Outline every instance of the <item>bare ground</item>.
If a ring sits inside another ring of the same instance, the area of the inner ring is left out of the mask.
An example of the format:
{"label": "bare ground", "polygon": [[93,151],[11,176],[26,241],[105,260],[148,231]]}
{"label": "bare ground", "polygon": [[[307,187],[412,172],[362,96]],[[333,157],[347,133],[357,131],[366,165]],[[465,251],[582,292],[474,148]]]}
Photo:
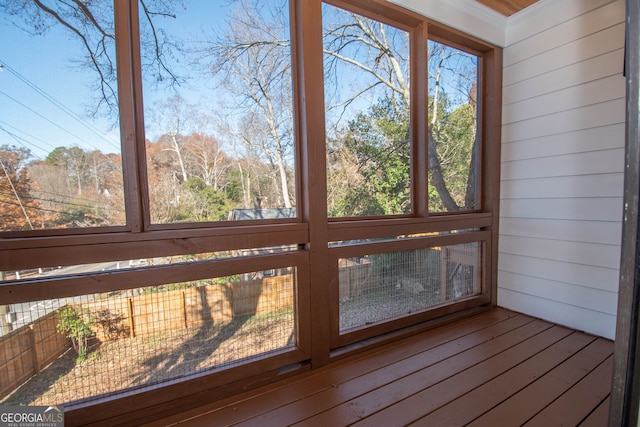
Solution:
{"label": "bare ground", "polygon": [[73,349],[67,352],[21,386],[1,403],[27,405],[54,405],[95,398],[132,388],[137,388],[185,376],[222,365],[228,366],[240,360],[293,345],[294,329],[293,315],[289,313],[271,318],[242,317],[221,325],[208,325],[195,329],[186,329],[169,334],[119,339],[102,343],[94,342],[85,361],[79,362]]}
{"label": "bare ground", "polygon": [[[209,324],[201,327],[144,337],[124,338],[102,342],[94,342],[85,361],[79,362],[74,351],[70,350],[20,387],[0,404],[51,405],[93,399],[186,376],[206,370],[243,363],[247,358],[296,345],[293,312],[287,311],[270,316],[249,316],[238,318],[226,324]],[[355,299],[342,301],[340,327],[342,331],[421,310],[434,303],[437,295],[418,298],[401,290],[389,289],[382,292],[365,292]]]}

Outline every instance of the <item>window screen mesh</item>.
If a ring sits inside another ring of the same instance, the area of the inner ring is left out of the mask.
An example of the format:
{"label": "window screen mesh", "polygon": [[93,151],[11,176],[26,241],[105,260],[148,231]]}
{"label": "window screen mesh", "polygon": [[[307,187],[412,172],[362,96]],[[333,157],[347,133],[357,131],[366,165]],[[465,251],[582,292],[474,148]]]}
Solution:
{"label": "window screen mesh", "polygon": [[0,338],[0,403],[8,404],[52,405],[87,399],[92,399],[173,379],[212,369],[237,365],[266,354],[293,347],[296,343],[294,300],[295,274],[293,267],[221,278],[55,300],[41,301],[3,306],[6,313]]}
{"label": "window screen mesh", "polygon": [[368,255],[360,257],[339,259],[339,292],[340,332],[422,311],[434,306],[478,294],[480,290],[479,270],[480,264],[480,243],[474,242],[462,244],[406,251]]}

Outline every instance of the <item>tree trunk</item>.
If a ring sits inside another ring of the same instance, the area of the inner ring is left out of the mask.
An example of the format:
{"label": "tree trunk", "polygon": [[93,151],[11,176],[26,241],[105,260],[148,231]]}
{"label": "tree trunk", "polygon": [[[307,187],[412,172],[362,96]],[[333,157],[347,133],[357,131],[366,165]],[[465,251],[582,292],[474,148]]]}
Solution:
{"label": "tree trunk", "polygon": [[442,201],[445,208],[448,212],[455,212],[460,210],[460,208],[452,197],[446,186],[442,173],[441,165],[436,152],[436,145],[430,130],[428,132],[428,152],[429,170],[431,173],[431,180]]}

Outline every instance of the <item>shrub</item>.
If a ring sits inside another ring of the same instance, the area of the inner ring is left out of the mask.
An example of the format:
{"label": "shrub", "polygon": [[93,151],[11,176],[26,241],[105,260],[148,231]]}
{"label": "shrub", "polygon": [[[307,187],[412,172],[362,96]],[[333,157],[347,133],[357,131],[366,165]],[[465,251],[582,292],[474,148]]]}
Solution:
{"label": "shrub", "polygon": [[78,361],[83,362],[87,357],[88,338],[95,336],[94,332],[90,328],[92,319],[87,310],[74,305],[68,304],[57,310],[58,320],[57,330],[71,340],[74,349],[78,355]]}

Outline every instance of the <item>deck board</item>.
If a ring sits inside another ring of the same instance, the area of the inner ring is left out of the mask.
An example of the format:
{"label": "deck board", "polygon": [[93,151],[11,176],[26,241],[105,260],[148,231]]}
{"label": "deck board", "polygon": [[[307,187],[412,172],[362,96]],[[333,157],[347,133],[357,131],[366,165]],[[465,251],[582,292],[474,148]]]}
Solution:
{"label": "deck board", "polygon": [[385,345],[283,381],[148,424],[149,427],[163,425],[198,426],[223,425],[255,426],[318,425],[344,426],[349,425],[367,426],[442,425],[505,426],[516,425],[582,425],[588,427],[607,424],[613,342],[499,308],[486,313]]}
{"label": "deck board", "polygon": [[608,418],[610,406],[610,397],[608,397],[580,424],[580,427],[593,427],[608,426]]}
{"label": "deck board", "polygon": [[493,379],[482,384],[471,391],[452,400],[442,407],[419,420],[415,425],[436,425],[431,423],[437,422],[441,425],[466,425],[486,412],[488,408],[496,407],[509,398],[513,393],[523,389],[592,342],[595,338],[582,334],[570,333],[559,341],[541,351],[522,363],[504,372]]}
{"label": "deck board", "polygon": [[605,399],[609,396],[611,379],[611,375],[613,364],[613,358],[611,355],[607,360],[590,372],[579,382],[525,424],[528,427],[546,427],[552,425],[579,425],[592,412],[592,408],[596,407]]}
{"label": "deck board", "polygon": [[474,427],[494,427],[506,419],[512,420],[515,425],[522,425],[560,397],[575,384],[583,378],[586,373],[594,369],[613,353],[613,343],[602,339],[598,339],[533,383],[528,387],[518,392],[501,404],[474,421],[470,425]]}

